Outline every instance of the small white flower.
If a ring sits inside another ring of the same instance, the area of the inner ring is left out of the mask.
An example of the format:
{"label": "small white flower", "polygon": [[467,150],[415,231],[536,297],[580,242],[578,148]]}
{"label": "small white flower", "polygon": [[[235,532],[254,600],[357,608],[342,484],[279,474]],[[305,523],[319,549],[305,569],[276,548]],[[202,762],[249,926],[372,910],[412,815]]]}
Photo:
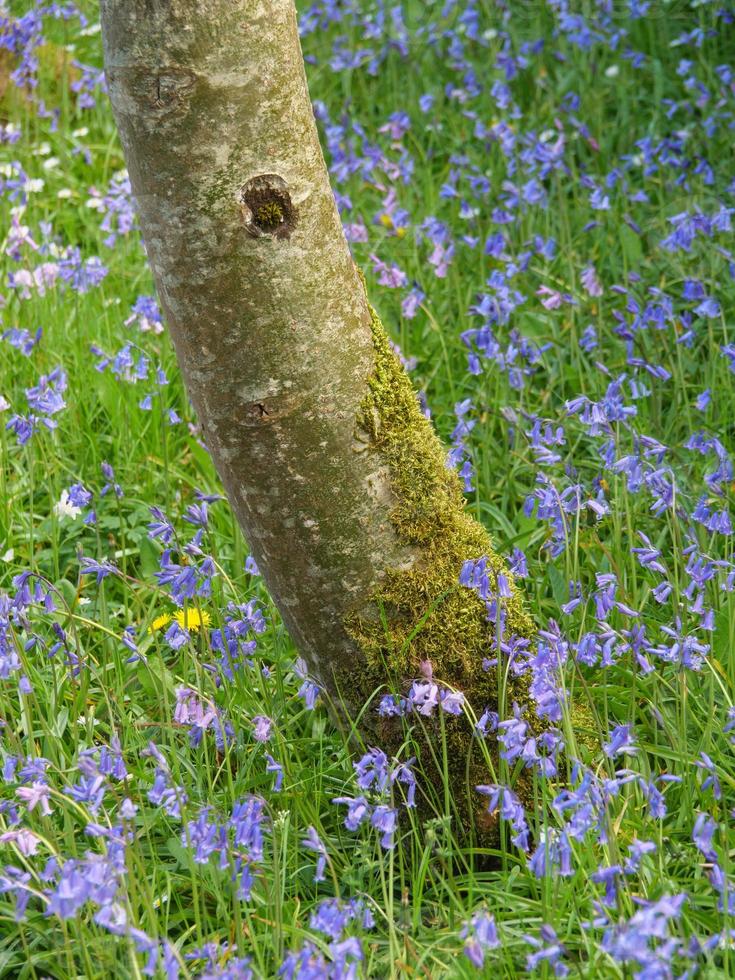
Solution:
{"label": "small white flower", "polygon": [[67,517],[74,519],[82,512],[81,508],[70,503],[68,491],[64,489],[61,494],[59,502],[54,505],[54,512],[59,519],[62,520]]}
{"label": "small white flower", "polygon": [[45,160],[42,165],[43,169],[47,171],[58,168],[60,164],[60,161],[58,157],[52,156]]}
{"label": "small white flower", "polygon": [[10,562],[14,560],[14,548],[9,548],[0,558],[3,562]]}
{"label": "small white flower", "polygon": [[89,127],[82,127],[75,130],[71,134],[73,138],[78,139],[85,137],[89,134]]}
{"label": "small white flower", "polygon": [[29,194],[41,192],[44,189],[45,183],[41,178],[37,178],[35,179],[27,179],[24,186],[24,191]]}
{"label": "small white flower", "polygon": [[72,197],[73,191],[69,188],[65,188],[57,192],[57,198],[62,199],[68,199]]}
{"label": "small white flower", "polygon": [[3,412],[10,408],[10,404],[4,396],[0,395],[0,412]]}
{"label": "small white flower", "polygon": [[607,78],[614,78],[619,75],[620,69],[618,65],[611,65],[606,69],[604,73]]}

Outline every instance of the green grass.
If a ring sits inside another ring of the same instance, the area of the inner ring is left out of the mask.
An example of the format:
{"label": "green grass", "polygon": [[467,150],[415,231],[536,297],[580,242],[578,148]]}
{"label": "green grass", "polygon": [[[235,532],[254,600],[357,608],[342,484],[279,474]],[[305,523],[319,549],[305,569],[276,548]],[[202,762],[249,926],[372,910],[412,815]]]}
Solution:
{"label": "green grass", "polygon": [[[189,608],[212,618],[177,651],[151,623],[177,608],[155,577],[163,547],[148,537],[151,505],[167,512],[182,546],[196,530],[182,519],[196,492],[221,490],[196,428],[168,338],[124,325],[135,300],[154,291],[136,230],[120,235],[110,248],[89,188],[105,193],[124,165],[106,98],[98,90],[93,108],[79,107],[72,60],[101,65],[99,34],[47,17],[37,93],[59,116],[55,129],[11,83],[3,94],[1,119],[20,126],[20,141],[0,146],[7,180],[13,161],[42,186],[23,199],[4,188],[1,227],[10,229],[13,208],[34,239],[100,257],[109,272],[84,294],[57,284],[26,299],[5,287],[2,327],[44,331],[29,357],[0,340],[0,393],[11,406],[0,414],[0,756],[45,757],[52,813],[30,812],[18,796],[17,775],[0,782],[0,833],[26,828],[38,837],[36,854],[25,854],[9,838],[0,844],[0,977],[140,977],[148,961],[131,936],[93,921],[100,903],[87,902],[69,919],[47,913],[46,862],[110,854],[116,841],[86,832],[89,822],[115,828],[125,797],[135,804],[115,898],[130,924],[156,942],[167,940],[183,977],[200,975],[205,961],[184,958],[207,943],[234,944],[257,976],[275,977],[284,957],[308,939],[330,960],[335,951],[309,918],[324,898],[360,899],[375,919],[371,929],[353,920],[345,932],[361,939],[363,977],[470,977],[479,973],[463,954],[462,924],[481,909],[494,915],[503,945],[487,953],[485,976],[553,975],[553,965],[526,966],[543,923],[555,929],[572,977],[627,977],[644,968],[605,950],[604,935],[628,922],[643,901],[687,893],[683,909],[648,948],[659,948],[659,977],[680,976],[688,965],[704,977],[728,977],[735,970],[730,940],[722,939],[687,958],[688,943],[733,929],[710,881],[712,862],[691,840],[698,813],[708,813],[716,824],[713,846],[730,891],[735,762],[726,724],[735,692],[735,608],[727,584],[733,535],[712,533],[690,517],[701,494],[719,511],[733,498],[732,476],[706,484],[718,461],[683,445],[699,429],[732,453],[733,377],[721,347],[734,341],[728,230],[698,236],[689,251],[668,252],[660,245],[677,213],[733,206],[732,88],[715,70],[734,61],[732,32],[713,4],[655,4],[647,17],[633,21],[616,4],[612,22],[630,32],[617,51],[600,41],[585,49],[554,33],[558,18],[547,4],[521,4],[503,21],[495,4],[476,4],[483,44],[458,30],[483,93],[447,96],[444,86],[469,87],[447,45],[426,43],[426,24],[456,32],[461,12],[410,0],[403,5],[410,35],[408,57],[391,47],[378,69],[331,70],[332,41],[343,34],[351,48],[379,47],[350,16],[303,38],[312,95],[346,131],[338,136],[320,120],[335,189],[353,201],[345,222],[365,220],[370,242],[353,245],[376,308],[406,357],[442,437],[453,433],[455,403],[471,397],[475,425],[467,441],[477,475],[467,505],[491,532],[500,554],[522,547],[530,567],[522,585],[538,626],[557,620],[570,645],[600,628],[591,596],[598,573],[617,575],[617,598],[640,615],[607,617],[616,652],[612,666],[587,666],[570,653],[560,670],[569,695],[588,706],[596,734],[575,747],[599,780],[625,766],[647,780],[665,775],[666,816],[654,817],[636,779],[599,809],[592,830],[572,841],[570,875],[536,874],[504,828],[505,849],[481,854],[454,834],[449,800],[425,826],[403,805],[401,784],[393,784],[401,846],[386,851],[372,827],[350,832],[332,798],[358,795],[351,755],[321,704],[309,711],[299,693],[295,651],[258,576],[244,570],[248,550],[225,500],[213,503],[200,548],[217,563],[211,593]],[[527,298],[495,332],[505,350],[512,328],[544,350],[521,389],[491,360],[471,376],[461,332],[481,322],[466,315],[491,274],[508,264],[483,252],[484,239],[502,230],[511,256],[534,253],[510,284]],[[181,830],[207,805],[222,818],[251,794],[264,800],[268,829],[249,900],[238,899],[229,864],[198,863]],[[601,439],[564,408],[581,394],[596,402],[621,373],[627,376],[623,399],[637,414],[610,427],[616,460],[633,452],[642,435],[666,445],[662,476],[675,484],[674,504],[652,513],[653,494],[600,462]],[[549,203],[520,206],[507,226],[492,219],[508,180],[524,184],[523,134],[557,133],[557,119],[566,136],[565,168],[541,178]],[[577,483],[584,503],[603,489],[609,512],[598,521],[587,506],[568,516],[565,543],[550,557],[550,523],[522,510],[541,469],[558,493]],[[655,646],[678,614],[685,633],[711,645],[697,671],[649,653],[652,671],[643,672],[621,633],[640,622]],[[64,792],[79,779],[79,752],[119,738],[128,778],[111,778],[97,815]],[[23,447],[5,424],[14,413],[27,413],[25,391],[59,364],[67,375],[66,406]],[[608,190],[610,210],[591,210],[584,175],[598,184],[645,140],[680,140],[685,144],[648,173],[636,163],[623,178],[648,200],[633,200],[618,186]],[[252,601],[266,617],[254,651],[222,682],[211,634]],[[222,713],[235,731],[221,752],[210,729],[195,749],[173,714],[182,685]],[[522,117],[514,119],[489,96],[506,30],[516,56],[522,42],[544,36],[547,45],[508,84]],[[568,759],[557,780],[535,780],[536,806],[527,813],[533,839],[565,824],[554,797],[577,784]],[[134,382],[97,368],[91,344],[114,356],[127,342],[164,370],[169,383]],[[606,888],[591,876],[600,868],[623,863],[635,839],[656,844],[636,874],[622,875],[606,921],[594,923]],[[148,799],[157,763],[144,752],[153,741],[188,798],[179,820]],[[401,315],[404,290],[381,287],[371,272],[371,255],[398,265],[425,295],[415,319]],[[560,463],[539,467],[525,435],[531,415],[565,427]],[[444,277],[435,276],[422,223],[430,214],[445,222],[457,249]],[[631,334],[632,366],[620,328],[634,324],[632,304],[657,303],[652,286],[672,298],[671,317]],[[632,552],[642,530],[660,551],[674,592],[664,605],[651,595],[662,576],[643,569]],[[62,491],[79,481],[92,492],[96,523],[55,515]],[[54,600],[51,611],[37,600],[15,617],[8,604],[26,570]],[[631,724],[639,751],[612,761],[601,749],[614,726]],[[343,175],[334,151],[353,139],[356,160],[372,159],[352,120],[384,162]],[[500,119],[518,136],[514,175],[498,143],[475,134]],[[721,304],[717,316],[698,316],[681,293],[692,279]],[[24,244],[19,261],[4,254],[2,278],[53,259]],[[407,214],[405,235],[378,219],[390,187]],[[18,921],[7,866],[21,870],[34,894]],[[316,855],[301,844],[312,826],[329,852],[324,881],[314,883]],[[113,561],[119,572],[101,581],[80,574],[79,555]],[[695,557],[718,563],[702,589],[686,594]],[[398,110],[410,114],[411,128],[396,142],[379,128]],[[542,285],[570,294],[576,302],[546,310],[535,291]],[[712,760],[722,789],[718,799],[695,764],[704,751]],[[710,91],[709,101],[668,114],[669,100],[697,102],[690,75]],[[570,89],[581,99],[573,115],[590,129],[587,140],[560,106]],[[275,721],[268,745],[254,740],[252,719],[263,714]],[[593,262],[605,293],[590,297],[580,277]],[[102,494],[102,462],[110,463],[123,495]],[[581,581],[585,601],[567,617],[568,580]],[[473,199],[467,174],[486,175],[491,192]],[[700,45],[676,40],[696,27],[718,29]],[[463,170],[458,198],[439,193],[456,168]],[[141,658],[133,663],[121,636],[133,625]],[[276,794],[265,751],[283,767],[283,789]],[[558,242],[552,259],[532,248],[536,235]],[[389,168],[409,155],[414,171],[405,181]],[[699,592],[716,628],[700,631]],[[647,56],[639,69],[621,54],[627,45]],[[591,323],[599,346],[586,351],[579,341]],[[566,712],[560,726],[569,746],[577,744]],[[663,366],[671,378],[653,377],[640,362]],[[714,397],[704,412],[694,402],[707,387]],[[479,208],[473,217],[460,217],[460,198]],[[417,106],[425,91],[437,97],[428,113]],[[215,959],[223,967],[235,958],[223,945]],[[596,5],[579,3],[574,10],[592,20]],[[712,183],[696,166],[704,157],[713,167]],[[518,772],[504,764],[501,779],[512,784]],[[689,313],[693,342],[681,344]],[[630,378],[648,389],[634,400]],[[677,75],[680,57],[693,64]],[[153,392],[151,411],[138,407]]]}

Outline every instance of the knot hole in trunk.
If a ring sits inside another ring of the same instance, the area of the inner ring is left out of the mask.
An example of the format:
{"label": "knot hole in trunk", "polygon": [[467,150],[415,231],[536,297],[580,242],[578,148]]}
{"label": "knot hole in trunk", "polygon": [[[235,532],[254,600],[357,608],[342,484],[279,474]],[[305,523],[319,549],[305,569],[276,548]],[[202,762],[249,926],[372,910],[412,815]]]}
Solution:
{"label": "knot hole in trunk", "polygon": [[291,199],[286,182],[276,174],[263,174],[250,179],[241,189],[240,202],[246,230],[253,237],[267,236],[282,239],[289,238],[297,220],[297,211]]}

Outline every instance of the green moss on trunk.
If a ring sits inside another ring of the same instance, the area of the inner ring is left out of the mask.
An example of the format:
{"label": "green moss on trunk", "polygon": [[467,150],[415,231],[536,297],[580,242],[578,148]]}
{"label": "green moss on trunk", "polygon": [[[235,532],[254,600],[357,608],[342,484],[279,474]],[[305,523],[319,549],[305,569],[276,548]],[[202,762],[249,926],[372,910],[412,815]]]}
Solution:
{"label": "green moss on trunk", "polygon": [[[495,670],[483,670],[483,659],[493,655],[494,637],[484,602],[471,590],[460,586],[458,580],[463,561],[487,556],[489,570],[511,577],[501,557],[494,551],[488,532],[467,513],[458,475],[446,466],[446,451],[419,406],[416,394],[375,312],[371,310],[375,360],[360,413],[358,438],[382,456],[389,473],[395,503],[389,516],[400,541],[415,548],[416,559],[408,566],[388,570],[367,606],[349,616],[345,625],[365,655],[366,667],[348,679],[353,692],[356,682],[366,699],[389,679],[402,694],[412,679],[420,675],[422,661],[430,661],[436,681],[462,691],[478,717],[487,706],[498,707],[498,681]],[[473,786],[490,778],[467,718],[444,717],[444,734],[447,740],[453,802],[463,823],[473,823],[481,804]],[[534,628],[517,587],[511,583],[512,596],[504,602],[507,636],[533,637]],[[506,683],[505,702],[509,710],[515,700],[524,706],[529,703],[528,680],[509,675]],[[394,719],[387,719],[379,729],[384,748],[397,749],[403,736]],[[424,719],[433,750],[441,757],[441,741],[437,719]],[[431,752],[423,738],[422,764],[425,772],[431,770]],[[527,714],[531,729],[542,729],[532,707]],[[496,831],[485,823],[484,843],[491,843]],[[521,778],[519,790],[530,789],[530,781]]]}

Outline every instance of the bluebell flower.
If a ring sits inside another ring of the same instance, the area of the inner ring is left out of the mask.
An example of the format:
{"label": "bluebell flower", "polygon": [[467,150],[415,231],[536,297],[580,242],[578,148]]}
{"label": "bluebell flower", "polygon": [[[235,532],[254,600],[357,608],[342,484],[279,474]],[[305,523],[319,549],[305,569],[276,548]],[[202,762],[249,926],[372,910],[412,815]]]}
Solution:
{"label": "bluebell flower", "polygon": [[662,574],[667,574],[665,566],[660,561],[661,555],[661,551],[653,546],[649,538],[640,530],[638,534],[645,546],[641,548],[631,548],[631,553],[638,555],[638,560],[642,567],[651,569]]}
{"label": "bluebell flower", "polygon": [[703,792],[712,787],[714,799],[719,801],[722,797],[722,790],[715,763],[707,753],[701,750],[699,758],[695,760],[694,765],[707,774],[702,782],[701,788]]}
{"label": "bluebell flower", "polygon": [[190,639],[190,635],[188,631],[182,627],[174,620],[167,629],[165,634],[165,638],[171,649],[178,651],[188,643]]}
{"label": "bluebell flower", "polygon": [[628,846],[629,856],[625,862],[623,870],[626,875],[637,873],[639,870],[643,859],[646,855],[655,853],[657,849],[657,845],[651,841],[643,841],[636,839]]}
{"label": "bluebell flower", "polygon": [[575,872],[571,842],[566,829],[550,828],[541,828],[537,848],[529,858],[528,867],[537,878],[542,878],[548,875],[567,877],[572,876]]}
{"label": "bluebell flower", "polygon": [[152,539],[160,537],[164,544],[169,544],[173,538],[175,534],[173,526],[169,521],[161,509],[155,506],[149,508],[154,520],[147,524],[148,530],[148,536]]}
{"label": "bluebell flower", "polygon": [[38,779],[30,783],[19,787],[16,791],[16,795],[20,801],[24,803],[29,814],[38,806],[42,816],[49,816],[52,812],[52,808],[50,802],[51,792],[51,788],[44,780]]}
{"label": "bluebell flower", "polygon": [[331,803],[338,804],[347,804],[348,810],[344,823],[346,829],[353,831],[357,830],[364,820],[370,817],[371,808],[368,802],[364,796],[360,796],[355,798],[345,797],[339,797],[332,799]]}
{"label": "bluebell flower", "polygon": [[386,804],[379,804],[374,807],[370,816],[370,821],[373,827],[381,832],[381,845],[388,850],[394,846],[394,835],[397,825],[397,821],[398,815],[396,809]]}
{"label": "bluebell flower", "polygon": [[416,759],[412,758],[405,762],[396,764],[391,771],[390,779],[391,783],[399,782],[406,787],[406,792],[405,803],[406,807],[411,808],[415,806],[416,780],[412,766]]}
{"label": "bluebell flower", "polygon": [[119,498],[123,496],[123,492],[121,487],[115,480],[115,475],[112,466],[103,460],[101,467],[104,478],[108,481],[100,492],[100,496],[105,496],[111,489],[115,496]]}
{"label": "bluebell flower", "polygon": [[716,852],[712,846],[712,842],[717,828],[716,822],[707,813],[699,813],[696,820],[692,833],[692,839],[699,851],[703,854],[707,861],[718,864],[718,857]]}
{"label": "bluebell flower", "polygon": [[610,866],[602,866],[590,876],[590,880],[596,883],[604,885],[605,893],[602,900],[604,905],[611,907],[615,906],[618,895],[619,881],[624,869],[619,865],[612,865]]}
{"label": "bluebell flower", "polygon": [[266,753],[266,758],[267,762],[265,771],[274,775],[273,792],[280,792],[282,788],[284,772],[283,771],[283,766],[279,763],[268,753]]}
{"label": "bluebell flower", "polygon": [[442,710],[450,714],[457,716],[461,715],[465,699],[461,692],[450,691],[445,689],[440,692],[440,699],[439,703]]}
{"label": "bluebell flower", "polygon": [[388,786],[389,774],[388,760],[385,753],[378,749],[370,749],[354,765],[355,772],[357,777],[357,785],[362,789],[374,789],[378,791],[384,790]]}
{"label": "bluebell flower", "polygon": [[324,873],[328,855],[324,845],[316,831],[312,826],[307,829],[307,838],[302,840],[302,845],[317,854],[317,863],[314,878],[315,882],[323,881],[325,876]]}
{"label": "bluebell flower", "polygon": [[559,941],[555,931],[549,924],[543,924],[540,929],[540,934],[539,938],[528,935],[523,936],[526,942],[536,948],[536,952],[529,954],[526,959],[526,967],[529,972],[533,972],[543,963],[547,963],[551,966],[556,977],[566,977],[569,973],[569,969],[563,961],[566,949]]}
{"label": "bluebell flower", "polygon": [[43,331],[41,327],[38,327],[32,336],[27,329],[11,328],[0,334],[0,339],[4,340],[27,357],[32,353],[33,349],[37,346],[41,339]]}
{"label": "bluebell flower", "polygon": [[712,396],[711,389],[707,388],[698,395],[695,401],[695,405],[698,410],[704,413],[710,405]]}
{"label": "bluebell flower", "polygon": [[263,715],[258,715],[253,717],[252,721],[253,729],[253,736],[257,742],[265,743],[271,738],[273,722],[271,718]]}
{"label": "bluebell flower", "polygon": [[90,557],[80,556],[80,575],[96,575],[96,580],[98,584],[107,576],[113,574],[120,574],[116,566],[106,559],[97,560]]}
{"label": "bluebell flower", "polygon": [[637,752],[638,748],[635,742],[635,738],[632,733],[632,726],[629,724],[622,724],[615,727],[610,734],[610,738],[609,742],[603,744],[603,751],[608,758],[612,759],[622,754],[630,755]]}
{"label": "bluebell flower", "polygon": [[603,289],[596,272],[594,265],[588,264],[582,271],[580,278],[583,286],[589,295],[593,297],[598,297],[603,295]]}
{"label": "bluebell flower", "polygon": [[529,851],[529,837],[530,833],[524,809],[516,794],[508,787],[495,784],[478,786],[475,789],[480,793],[489,797],[488,802],[488,812],[492,815],[498,810],[502,819],[508,821],[514,832],[512,841],[520,850]]}
{"label": "bluebell flower", "polygon": [[90,776],[84,776],[74,785],[64,791],[75,800],[86,805],[92,814],[96,814],[101,806],[107,788],[105,779],[103,775],[94,775]]}
{"label": "bluebell flower", "polygon": [[465,940],[464,947],[464,953],[473,965],[478,969],[483,968],[487,951],[497,948],[501,945],[494,917],[485,912],[476,912],[469,921],[465,922],[460,933],[460,938]]}

